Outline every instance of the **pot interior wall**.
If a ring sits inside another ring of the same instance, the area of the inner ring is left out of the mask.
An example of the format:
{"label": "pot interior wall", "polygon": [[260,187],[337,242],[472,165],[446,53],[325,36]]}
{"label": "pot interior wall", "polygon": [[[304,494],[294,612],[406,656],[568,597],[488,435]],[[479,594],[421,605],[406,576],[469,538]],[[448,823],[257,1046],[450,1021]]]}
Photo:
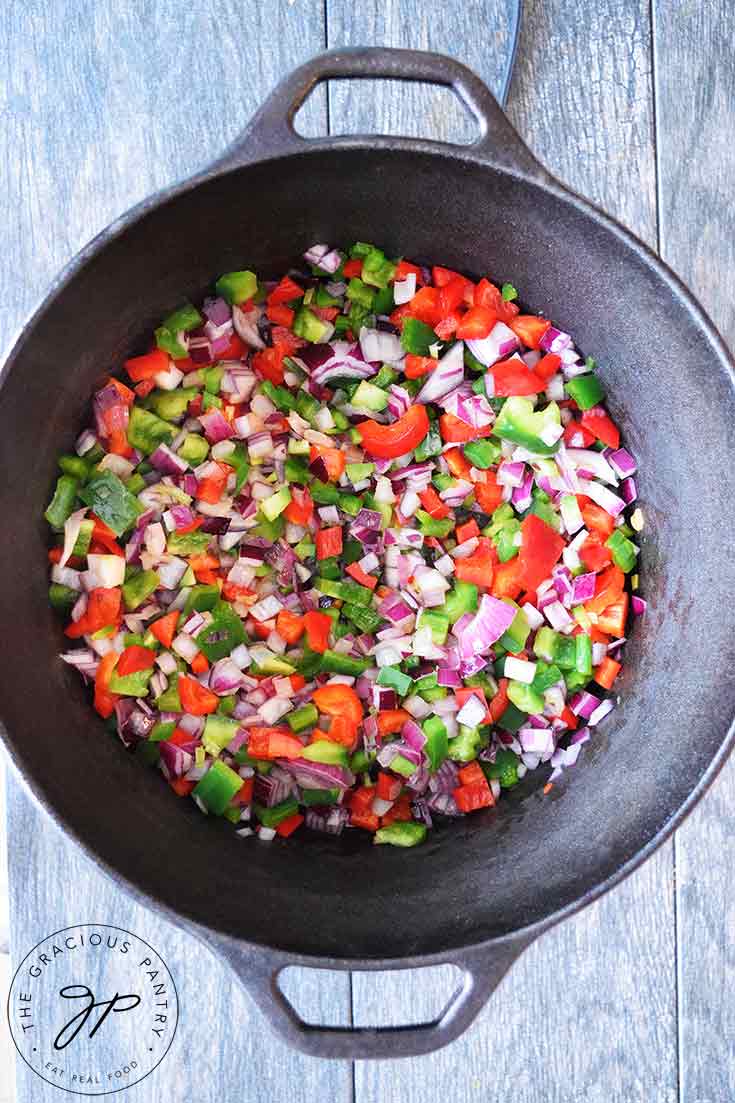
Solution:
{"label": "pot interior wall", "polygon": [[[687,798],[723,741],[733,711],[735,651],[729,613],[735,579],[728,545],[735,523],[732,451],[735,400],[729,371],[689,306],[618,234],[568,201],[484,167],[427,153],[358,149],[315,152],[238,170],[155,209],[115,239],[70,281],[28,332],[0,395],[0,502],[6,527],[0,546],[0,605],[6,644],[0,676],[0,708],[17,761],[48,806],[111,868],[134,885],[187,917],[250,940],[308,954],[353,957],[396,957],[443,950],[514,930],[582,896],[643,847]],[[649,610],[629,642],[619,708],[549,797],[532,791],[436,832],[414,853],[374,847],[357,831],[337,839],[295,838],[287,845],[238,840],[222,822],[207,822],[102,730],[74,673],[57,660],[65,639],[47,604],[46,534],[42,514],[53,484],[56,453],[70,447],[89,410],[90,390],[128,354],[143,350],[153,326],[186,295],[195,298],[223,271],[246,266],[272,276],[291,266],[314,240],[342,244],[357,239],[377,242],[389,252],[512,281],[531,310],[547,313],[601,363],[610,403],[641,466],[639,490],[646,519],[641,570]]]}

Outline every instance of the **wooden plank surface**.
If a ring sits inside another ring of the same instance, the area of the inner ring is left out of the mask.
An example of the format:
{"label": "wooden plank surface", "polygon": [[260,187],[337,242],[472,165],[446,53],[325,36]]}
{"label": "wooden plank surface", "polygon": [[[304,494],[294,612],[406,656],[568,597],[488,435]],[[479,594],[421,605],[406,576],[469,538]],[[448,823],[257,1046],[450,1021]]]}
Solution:
{"label": "wooden plank surface", "polygon": [[[0,136],[0,180],[9,216],[0,225],[0,253],[6,261],[0,269],[0,341],[4,345],[60,267],[93,235],[146,194],[199,168],[236,136],[266,92],[292,67],[324,47],[322,4],[265,4],[250,12],[227,0],[181,5],[177,0],[101,5],[89,0],[52,0],[45,4],[4,5],[0,19],[0,55],[4,73],[0,96],[4,124]],[[149,941],[167,959],[180,990],[181,1020],[173,1050],[155,1073],[125,1094],[136,1103],[159,1101],[215,1103],[232,1099],[233,1084],[249,1101],[285,1098],[308,1101],[324,1093],[339,1103],[349,1103],[352,1087],[349,1065],[312,1063],[275,1039],[250,1001],[205,948],[120,892],[53,828],[11,777],[8,808],[13,946],[15,964],[40,938],[71,923],[99,919],[128,928]],[[298,1006],[329,1023],[349,1022],[349,977],[297,972],[284,985]],[[61,1096],[18,1062],[17,1103],[56,1103]],[[307,132],[325,132],[325,93],[312,97],[304,115]],[[6,1053],[0,1064],[12,1067]]]}
{"label": "wooden plank surface", "polygon": [[[398,1077],[393,1063],[357,1063],[355,1085],[357,1103],[436,1099],[452,1103],[471,1098],[503,1098],[509,1091],[518,1103],[579,1099],[602,1103],[669,1103],[677,1097],[675,949],[672,848],[670,844],[615,893],[546,936],[516,964],[472,1029],[450,1047],[431,1056],[402,1062]],[[529,0],[509,106],[512,120],[542,161],[559,177],[606,208],[655,246],[656,238],[655,172],[648,8],[645,0],[609,1],[593,4],[583,20],[575,0]],[[504,3],[477,4],[444,10],[426,3],[364,2],[350,10],[329,0],[329,44],[376,41],[455,53],[496,89],[502,69]],[[330,125],[333,132],[368,131],[379,126],[393,133],[423,133],[448,140],[467,139],[472,127],[457,125],[457,111],[439,112],[436,92],[382,83],[366,89],[362,82],[330,86]],[[353,974],[353,1013],[356,1023],[399,1022],[432,1017],[450,998],[452,979],[434,970],[410,974]]]}
{"label": "wooden plank surface", "polygon": [[[729,5],[654,0],[654,20],[661,253],[704,304],[732,349],[735,345],[735,210],[733,203],[735,152],[731,139],[735,125],[735,30]],[[735,1099],[735,1001],[735,897],[732,890],[735,861],[735,763],[731,759],[710,793],[675,837],[680,999],[679,1019],[681,1099],[685,1103],[706,1103]]]}
{"label": "wooden plank surface", "polygon": [[[0,282],[0,341],[4,344],[62,263],[107,222],[150,191],[201,166],[229,141],[278,77],[324,46],[371,42],[433,48],[459,56],[496,88],[502,71],[508,0],[475,0],[459,9],[399,0],[351,5],[322,0],[179,5],[176,0],[105,6],[88,1],[52,0],[44,5],[8,5],[0,17],[1,103],[5,125],[0,135],[0,178],[12,217],[2,223]],[[362,1102],[512,1098],[521,1103],[585,1100],[594,1103],[729,1103],[735,1096],[733,1003],[735,910],[727,892],[733,861],[734,766],[678,835],[676,899],[671,843],[617,891],[530,947],[465,1038],[433,1056],[394,1064],[357,1064],[353,1097]],[[117,892],[51,827],[12,780],[9,789],[13,948],[16,958],[44,934],[79,918],[83,900],[149,939],[167,958],[183,991],[178,1055],[127,1096],[135,1100],[228,1100],[247,1068],[247,1099],[331,1097],[338,1103],[352,1099],[351,1066],[304,1060],[274,1040],[250,1005],[204,948]],[[516,126],[546,166],[656,245],[657,225],[649,4],[640,0],[601,0],[581,10],[576,0],[526,0],[526,19],[509,111]],[[724,6],[654,0],[661,249],[735,340],[733,188],[735,154],[726,136],[733,130],[733,31]],[[298,122],[305,133],[383,130],[469,140],[473,129],[460,108],[429,89],[339,84],[330,86],[328,123],[324,90],[313,95]],[[451,976],[435,972],[353,975],[355,1022],[413,1022],[434,1014],[450,995]],[[349,1021],[349,979],[300,974],[288,980],[289,996],[327,1022]],[[187,1021],[188,1005],[225,1024],[238,1045],[203,1043],[199,1011]],[[18,1103],[59,1099],[58,1094],[22,1069],[18,1083]],[[680,932],[677,991],[676,924]]]}

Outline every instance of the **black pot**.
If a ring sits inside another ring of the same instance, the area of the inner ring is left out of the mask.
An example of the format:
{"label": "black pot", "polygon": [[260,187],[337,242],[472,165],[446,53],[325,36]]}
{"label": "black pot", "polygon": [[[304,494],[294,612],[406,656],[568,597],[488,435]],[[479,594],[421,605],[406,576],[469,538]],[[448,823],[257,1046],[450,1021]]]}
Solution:
{"label": "black pot", "polygon": [[[427,1052],[455,1038],[470,1023],[512,962],[534,937],[620,881],[666,838],[712,782],[732,744],[735,652],[731,610],[735,576],[728,538],[735,529],[734,398],[733,363],[714,327],[675,276],[625,229],[555,182],[528,152],[483,84],[454,60],[426,53],[367,49],[327,53],[302,67],[275,90],[241,138],[213,168],[137,207],[94,241],[68,268],[20,336],[5,365],[0,403],[0,500],[5,527],[0,545],[0,603],[5,643],[1,673],[4,740],[20,773],[45,809],[117,882],[203,939],[228,961],[280,1034],[308,1053],[326,1057],[397,1056]],[[143,347],[144,336],[182,297],[200,298],[218,273],[246,265],[273,277],[289,268],[313,241],[340,242],[374,240],[391,253],[514,282],[532,309],[545,312],[600,361],[612,409],[640,463],[640,501],[646,518],[640,569],[649,609],[628,643],[620,706],[582,755],[578,766],[545,797],[529,783],[495,809],[438,829],[414,852],[372,847],[359,832],[265,844],[239,841],[223,822],[207,822],[102,732],[77,678],[56,658],[65,641],[47,603],[46,531],[42,516],[55,476],[56,453],[71,446],[97,380]],[[477,119],[482,136],[471,148],[376,136],[303,140],[291,128],[295,111],[319,80],[352,76],[409,78],[452,86]],[[277,990],[276,974],[289,963],[332,968],[382,969],[442,963],[459,964],[466,979],[438,1022],[401,1029],[334,1029],[304,1025]]]}

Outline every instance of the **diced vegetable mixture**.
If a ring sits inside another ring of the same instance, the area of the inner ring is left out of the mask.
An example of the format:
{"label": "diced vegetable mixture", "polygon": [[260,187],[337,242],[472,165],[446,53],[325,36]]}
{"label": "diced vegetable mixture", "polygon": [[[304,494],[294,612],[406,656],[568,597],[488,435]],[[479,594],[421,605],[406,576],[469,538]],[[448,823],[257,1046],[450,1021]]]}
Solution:
{"label": "diced vegetable mixture", "polygon": [[93,397],[93,423],[59,461],[60,475],[45,516],[52,530],[50,601],[79,645],[62,656],[93,688],[95,708],[126,746],[161,773],[173,792],[263,841],[306,829],[335,834],[350,826],[371,833],[375,842],[410,847],[422,842],[437,817],[456,817],[491,807],[529,771],[541,767],[548,787],[575,760],[595,725],[611,711],[629,616],[646,610],[638,595],[636,465],[606,407],[594,360],[580,357],[569,336],[543,317],[520,312],[514,287],[387,257],[380,248],[358,241],[348,252],[317,244],[304,255],[305,266],[271,282],[248,270],[223,274],[200,308],[186,302],[162,320],[144,353],[128,359]]}

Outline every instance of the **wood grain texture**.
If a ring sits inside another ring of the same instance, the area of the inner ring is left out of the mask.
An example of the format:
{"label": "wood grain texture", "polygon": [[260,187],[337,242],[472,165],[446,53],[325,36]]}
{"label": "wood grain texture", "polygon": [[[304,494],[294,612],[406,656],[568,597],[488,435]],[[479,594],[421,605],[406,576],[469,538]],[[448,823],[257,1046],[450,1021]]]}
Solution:
{"label": "wood grain texture", "polygon": [[[454,56],[468,64],[492,89],[500,89],[505,70],[509,45],[508,31],[516,0],[473,0],[461,5],[435,4],[422,0],[387,0],[354,5],[336,0],[327,0],[328,46],[388,45],[437,51]],[[476,136],[475,124],[459,102],[445,89],[415,84],[347,80],[329,83],[329,116],[331,133],[376,133],[431,137],[459,143],[472,141]]]}
{"label": "wood grain texture", "polygon": [[[192,1103],[219,1103],[245,1097],[249,1103],[270,1103],[274,1098],[306,1103],[323,1096],[338,1103],[349,1103],[352,1094],[351,1070],[348,1063],[310,1061],[273,1036],[259,1011],[225,967],[197,940],[135,901],[105,876],[49,822],[17,782],[10,786],[8,804],[8,834],[15,842],[10,851],[13,956],[16,963],[39,941],[60,928],[82,922],[105,922],[133,932],[151,944],[164,958],[176,983],[180,1008],[179,1025],[170,1053],[151,1075],[125,1093],[135,1103]],[[317,974],[311,970],[292,970],[283,988],[300,1008],[309,1010],[318,1021],[333,1024],[349,1023],[349,976],[345,974]],[[17,1060],[17,1103],[59,1103],[59,1090],[47,1084]]]}
{"label": "wood grain texture", "polygon": [[[199,168],[233,139],[266,93],[286,72],[324,46],[323,9],[321,3],[245,6],[222,0],[182,5],[175,0],[100,5],[88,0],[52,0],[49,4],[5,5],[0,16],[0,57],[6,78],[0,83],[0,183],[10,217],[0,224],[0,300],[0,343],[5,345],[60,267],[91,237],[132,204],[158,188]],[[147,937],[168,959],[181,990],[182,1019],[174,1049],[155,1074],[130,1091],[136,1103],[162,1099],[209,1103],[232,1098],[232,1085],[247,1083],[248,1100],[290,1097],[310,1101],[319,1094],[347,1103],[351,1095],[350,1066],[332,1064],[319,1067],[275,1040],[260,1014],[205,947],[136,904],[99,873],[52,826],[11,779],[9,801],[11,859],[13,955],[16,962],[42,935],[95,914]],[[349,976],[291,974],[285,986],[296,1003],[324,1022],[349,1022]],[[56,1103],[60,1095],[18,1062],[18,1103]],[[325,93],[313,95],[306,111],[307,130],[323,133],[326,128]],[[221,1045],[214,1023],[236,1044]]]}
{"label": "wood grain texture", "polygon": [[[510,1091],[519,1103],[584,1099],[598,1103],[673,1103],[677,1094],[675,959],[672,848],[670,844],[615,893],[548,935],[527,951],[506,978],[473,1028],[448,1048],[428,1057],[402,1062],[399,1077],[391,1063],[357,1063],[355,1084],[357,1102],[438,1099],[451,1103],[469,1098],[501,1098]],[[510,105],[510,116],[533,150],[559,177],[607,208],[653,244],[656,239],[655,169],[648,8],[642,0],[598,3],[586,10],[584,20],[574,0],[528,2]],[[496,88],[502,68],[501,51],[487,50],[487,42],[502,41],[501,5],[476,5],[444,15],[433,6],[364,3],[350,12],[330,0],[330,45],[381,40],[455,53]],[[368,91],[358,83],[330,88],[330,123],[332,131],[368,131],[379,126],[393,133],[415,133],[416,114],[423,110],[421,133],[453,141],[461,133],[454,113],[432,111],[433,92],[382,83]],[[452,983],[432,970],[411,974],[353,974],[353,1016],[360,1025],[431,1018],[448,1000]]]}
{"label": "wood grain texture", "polygon": [[[699,297],[732,348],[735,343],[735,212],[732,199],[735,176],[735,150],[730,139],[735,125],[735,30],[730,9],[726,5],[654,0],[654,17],[661,254]],[[735,763],[729,762],[712,791],[675,836],[676,853],[680,999],[679,1015],[681,1103],[717,1103],[735,1098],[735,1003],[735,897],[732,891],[735,851]]]}

